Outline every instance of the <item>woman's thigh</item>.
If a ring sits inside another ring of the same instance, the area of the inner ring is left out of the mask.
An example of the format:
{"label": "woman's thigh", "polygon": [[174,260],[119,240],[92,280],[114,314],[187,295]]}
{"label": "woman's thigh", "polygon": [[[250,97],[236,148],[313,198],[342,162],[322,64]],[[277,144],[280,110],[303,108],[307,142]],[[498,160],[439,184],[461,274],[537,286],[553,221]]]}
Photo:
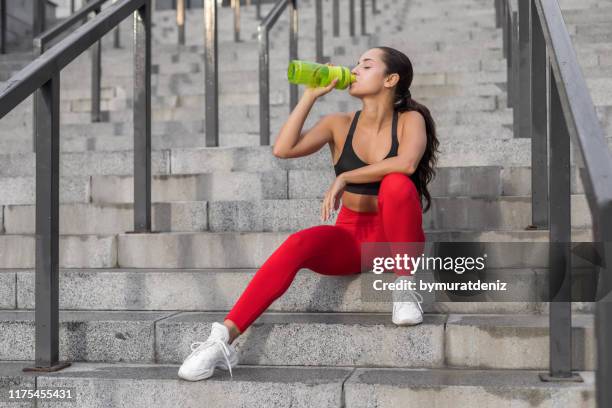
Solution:
{"label": "woman's thigh", "polygon": [[296,247],[304,257],[302,266],[324,275],[344,275],[361,273],[361,266],[360,243],[351,229],[335,225],[319,225],[301,230],[294,233],[290,237]]}

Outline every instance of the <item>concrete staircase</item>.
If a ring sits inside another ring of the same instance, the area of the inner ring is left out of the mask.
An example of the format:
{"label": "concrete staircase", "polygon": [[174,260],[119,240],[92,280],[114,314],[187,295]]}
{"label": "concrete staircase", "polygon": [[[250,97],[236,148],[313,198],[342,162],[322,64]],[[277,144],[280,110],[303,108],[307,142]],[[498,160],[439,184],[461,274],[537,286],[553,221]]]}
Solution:
{"label": "concrete staircase", "polygon": [[[302,269],[289,289],[235,342],[241,357],[233,379],[220,370],[209,380],[191,383],[179,379],[176,373],[192,342],[207,338],[212,322],[221,320],[266,258],[293,232],[319,223],[319,204],[334,177],[329,150],[286,161],[272,156],[271,146],[259,146],[257,60],[255,6],[242,6],[242,43],[233,43],[231,9],[219,8],[220,148],[205,148],[202,9],[187,13],[186,46],[177,46],[173,12],[157,10],[154,17],[153,136],[153,234],[130,234],[133,224],[132,56],[129,21],[121,28],[123,49],[112,49],[112,34],[104,38],[102,107],[106,121],[90,124],[89,56],[84,54],[62,72],[60,234],[60,359],[74,362],[68,369],[35,377],[20,371],[34,359],[34,225],[35,157],[31,150],[31,97],[0,122],[0,382],[25,387],[76,386],[80,406],[161,406],[370,407],[380,406],[441,407],[474,404],[490,407],[594,407],[594,373],[596,358],[592,303],[573,303],[573,368],[584,378],[584,383],[543,383],[537,374],[549,370],[548,303],[536,302],[424,302],[424,323],[413,327],[396,327],[391,321],[391,303],[360,300],[360,277],[329,277]],[[524,230],[530,222],[530,140],[512,138],[512,110],[506,107],[506,64],[503,58],[501,30],[496,28],[492,0],[392,1],[378,0],[379,15],[368,14],[368,36],[348,37],[348,14],[342,14],[341,37],[332,38],[331,1],[324,1],[325,52],[335,64],[353,66],[361,53],[376,45],[390,45],[408,54],[415,67],[412,96],[432,110],[442,149],[436,178],[429,187],[434,202],[423,218],[427,241],[547,241],[547,230]],[[562,0],[561,5],[606,134],[612,136],[612,56],[610,51],[612,0]],[[285,13],[271,33],[271,67],[272,135],[276,135],[289,113],[286,75],[288,18]],[[572,240],[592,241],[591,218],[575,165],[572,182]],[[316,102],[304,128],[330,112],[360,110],[360,101],[336,90]],[[312,1],[301,1],[299,59],[314,60],[314,13]],[[531,281],[540,276],[535,264],[501,271]]]}

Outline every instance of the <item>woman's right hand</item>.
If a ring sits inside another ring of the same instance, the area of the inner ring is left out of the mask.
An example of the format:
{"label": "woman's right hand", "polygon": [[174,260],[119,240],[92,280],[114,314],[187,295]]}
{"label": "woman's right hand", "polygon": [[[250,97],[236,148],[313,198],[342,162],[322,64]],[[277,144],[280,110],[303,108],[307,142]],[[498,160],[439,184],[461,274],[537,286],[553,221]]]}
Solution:
{"label": "woman's right hand", "polygon": [[[333,89],[338,81],[338,78],[334,78],[330,84],[324,87],[306,87],[304,94],[308,94],[309,95],[315,99],[328,93]],[[333,66],[332,64],[328,63],[324,65]]]}

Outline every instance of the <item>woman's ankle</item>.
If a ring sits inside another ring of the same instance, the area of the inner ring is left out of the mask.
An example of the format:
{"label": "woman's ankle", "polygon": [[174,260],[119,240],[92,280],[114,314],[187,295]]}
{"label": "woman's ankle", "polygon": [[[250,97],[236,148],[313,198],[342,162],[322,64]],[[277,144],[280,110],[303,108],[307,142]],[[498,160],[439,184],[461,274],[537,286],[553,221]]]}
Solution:
{"label": "woman's ankle", "polygon": [[231,344],[241,333],[237,326],[231,320],[225,319],[222,323],[228,328],[229,334],[229,338],[228,343]]}

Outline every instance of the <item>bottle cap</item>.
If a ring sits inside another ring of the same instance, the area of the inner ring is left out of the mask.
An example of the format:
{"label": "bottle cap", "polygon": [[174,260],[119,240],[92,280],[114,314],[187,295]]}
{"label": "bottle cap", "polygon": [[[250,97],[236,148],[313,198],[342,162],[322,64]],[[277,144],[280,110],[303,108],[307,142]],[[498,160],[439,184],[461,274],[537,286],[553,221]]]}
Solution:
{"label": "bottle cap", "polygon": [[356,76],[355,74],[351,74],[350,78],[350,82],[353,83],[356,81]]}

